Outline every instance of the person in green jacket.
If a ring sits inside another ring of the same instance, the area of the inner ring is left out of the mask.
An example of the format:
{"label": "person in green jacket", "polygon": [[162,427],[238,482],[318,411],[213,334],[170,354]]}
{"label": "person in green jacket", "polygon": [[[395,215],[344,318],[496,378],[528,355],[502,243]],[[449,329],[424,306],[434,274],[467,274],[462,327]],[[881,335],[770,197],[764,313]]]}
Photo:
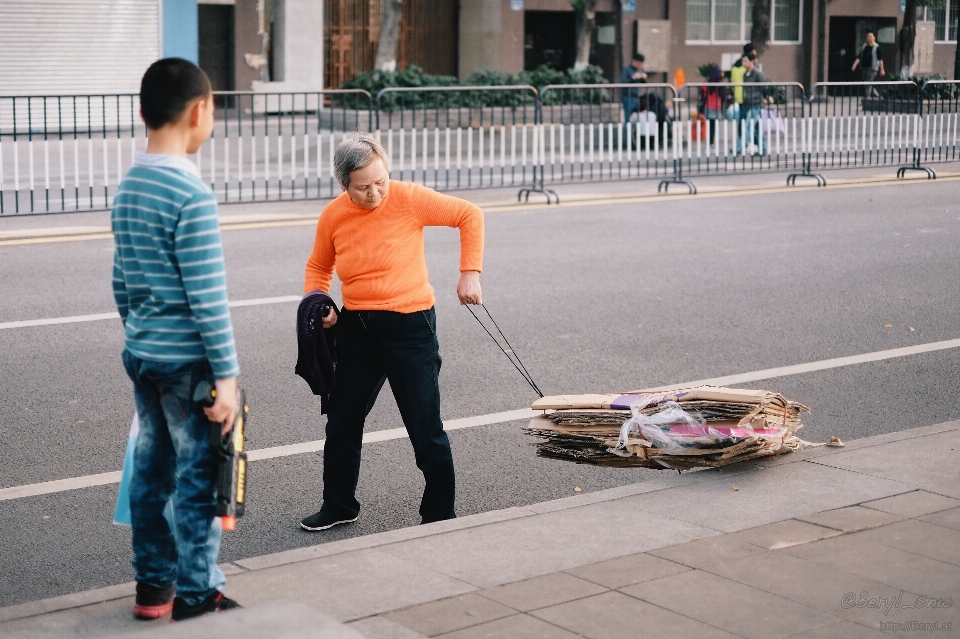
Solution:
{"label": "person in green jacket", "polygon": [[[744,75],[746,74],[746,70],[743,65],[742,56],[733,65],[730,72],[730,82],[735,84],[743,82]],[[742,87],[735,87],[733,91],[734,95],[735,103],[742,104],[743,100],[743,91]],[[746,43],[743,48],[743,57],[752,53],[757,55],[755,46],[751,43]]]}
{"label": "person in green jacket", "polygon": [[[734,84],[742,83],[747,71],[743,64],[743,57],[752,53],[756,57],[756,48],[753,43],[749,42],[743,46],[743,55],[733,65],[730,72],[730,82]],[[735,116],[738,121],[737,125],[738,153],[740,149],[740,144],[739,140],[742,138],[744,121],[746,117],[746,113],[742,105],[743,101],[743,87],[737,86],[733,88],[735,111]]]}

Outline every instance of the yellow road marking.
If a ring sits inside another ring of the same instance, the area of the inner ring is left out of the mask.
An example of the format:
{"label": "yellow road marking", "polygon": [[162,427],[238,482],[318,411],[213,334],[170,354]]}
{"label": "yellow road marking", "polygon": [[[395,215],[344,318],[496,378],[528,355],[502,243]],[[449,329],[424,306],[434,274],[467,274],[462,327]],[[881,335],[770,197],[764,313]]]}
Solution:
{"label": "yellow road marking", "polygon": [[[766,185],[739,187],[721,187],[701,189],[698,194],[634,193],[595,198],[589,196],[569,197],[556,204],[520,202],[477,203],[487,213],[541,210],[652,202],[663,202],[695,199],[736,197],[810,191],[891,186],[910,184],[931,184],[960,181],[960,173],[940,174],[934,182],[921,177],[906,179],[891,179],[887,177],[866,178],[850,180],[831,180],[826,187],[817,187],[814,183],[794,186]],[[108,227],[86,227],[82,229],[64,229],[57,231],[60,235],[50,235],[48,231],[39,230],[6,232],[0,233],[0,246],[28,245],[113,239]],[[241,221],[233,221],[228,217],[221,219],[221,230],[226,231],[305,226],[315,226],[320,212],[287,216],[248,216]]]}
{"label": "yellow road marking", "polygon": [[106,239],[112,239],[112,233],[108,232],[106,233],[101,233],[78,235],[68,235],[56,237],[34,237],[21,239],[5,240],[0,240],[0,247],[4,246],[25,245],[54,243],[73,242]]}

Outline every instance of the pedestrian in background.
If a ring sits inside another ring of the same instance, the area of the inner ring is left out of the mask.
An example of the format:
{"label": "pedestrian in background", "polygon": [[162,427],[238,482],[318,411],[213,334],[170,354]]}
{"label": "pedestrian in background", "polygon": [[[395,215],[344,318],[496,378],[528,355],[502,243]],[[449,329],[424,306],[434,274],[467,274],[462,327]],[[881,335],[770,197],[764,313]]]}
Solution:
{"label": "pedestrian in background", "polygon": [[742,57],[742,62],[745,72],[743,80],[743,101],[741,109],[741,118],[744,123],[744,130],[738,141],[737,152],[744,151],[748,139],[753,138],[753,144],[756,148],[755,154],[763,155],[765,151],[763,144],[763,135],[761,129],[762,110],[770,90],[764,87],[753,87],[748,85],[759,83],[767,83],[768,80],[756,66],[756,56],[753,52]]}
{"label": "pedestrian in background", "polygon": [[[633,53],[631,63],[622,68],[620,79],[620,84],[642,84],[647,82],[647,75],[643,68],[645,63],[645,58],[643,54],[639,53]],[[622,101],[624,112],[624,119],[627,121],[636,110],[639,99],[639,89],[631,88],[624,88],[622,95]]]}
{"label": "pedestrian in background", "polygon": [[[743,86],[735,86],[732,91],[734,99],[732,112],[727,115],[734,116],[727,119],[737,118],[737,133],[738,143],[737,150],[740,151],[740,141],[743,135],[745,119],[747,114],[743,106]],[[756,49],[753,43],[749,42],[743,46],[743,54],[733,65],[730,72],[730,82],[734,84],[739,84],[743,82],[747,70],[743,64],[743,56],[752,54],[757,57]]]}
{"label": "pedestrian in background", "polygon": [[335,386],[330,396],[323,467],[323,502],[320,511],[303,519],[300,527],[313,532],[356,521],[361,506],[355,495],[359,476],[364,422],[383,385],[388,379],[426,484],[419,511],[424,524],[455,517],[455,476],[450,444],[440,417],[439,373],[441,364],[437,334],[434,292],[426,268],[423,233],[426,226],[451,226],[460,229],[460,279],[456,290],[461,304],[482,304],[480,281],[484,238],[483,212],[476,205],[416,184],[389,180],[388,157],[379,142],[366,132],[347,136],[334,152],[334,172],[344,192],[323,209],[317,227],[313,250],[306,264],[304,292],[329,292],[335,270],[340,280],[343,305],[339,318],[332,308],[323,320],[324,328],[337,327],[338,348]]}
{"label": "pedestrian in background", "polygon": [[[187,60],[168,58],[152,63],[142,78],[140,93],[141,116],[148,129],[147,152],[135,154],[133,166],[118,187],[110,219],[115,242],[113,294],[125,330],[125,347],[121,358],[132,382],[139,423],[129,495],[136,588],[134,616],[150,620],[171,612],[174,622],[239,606],[220,592],[226,581],[216,562],[221,538],[220,518],[216,517],[217,462],[210,431],[222,422],[224,434],[232,427],[238,409],[237,380],[239,369],[226,288],[225,271],[215,195],[186,156],[197,152],[214,130],[214,105],[210,82],[202,70]],[[214,404],[206,409],[192,397],[200,381],[214,383],[217,392]],[[172,496],[174,530],[163,513]]]}
{"label": "pedestrian in background", "polygon": [[[709,87],[705,86],[700,88],[698,104],[698,112],[704,115],[709,130],[708,141],[710,146],[714,146],[718,120],[724,116],[724,106],[732,100],[728,87]],[[723,82],[723,73],[719,65],[712,65],[708,73],[707,82],[711,84],[718,84]]]}
{"label": "pedestrian in background", "polygon": [[[879,74],[881,77],[885,75],[882,53],[876,39],[876,34],[871,30],[866,31],[866,41],[851,67],[851,71],[856,72],[859,65],[861,72],[861,80],[864,82],[873,82]],[[879,95],[875,87],[870,86],[868,90],[868,94]]]}

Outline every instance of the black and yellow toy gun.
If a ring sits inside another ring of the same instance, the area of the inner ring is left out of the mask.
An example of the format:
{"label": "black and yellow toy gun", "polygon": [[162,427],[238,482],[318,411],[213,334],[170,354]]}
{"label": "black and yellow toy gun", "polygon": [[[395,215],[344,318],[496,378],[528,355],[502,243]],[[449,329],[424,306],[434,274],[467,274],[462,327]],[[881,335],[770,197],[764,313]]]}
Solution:
{"label": "black and yellow toy gun", "polygon": [[[221,517],[222,530],[233,531],[236,527],[236,520],[244,514],[247,458],[244,448],[244,430],[249,408],[245,400],[245,393],[241,390],[239,394],[239,406],[233,426],[226,434],[222,434],[222,424],[211,424],[211,442],[218,460],[217,497],[217,507],[216,514]],[[212,406],[216,398],[216,389],[205,381],[200,381],[194,393],[194,400],[206,407]]]}

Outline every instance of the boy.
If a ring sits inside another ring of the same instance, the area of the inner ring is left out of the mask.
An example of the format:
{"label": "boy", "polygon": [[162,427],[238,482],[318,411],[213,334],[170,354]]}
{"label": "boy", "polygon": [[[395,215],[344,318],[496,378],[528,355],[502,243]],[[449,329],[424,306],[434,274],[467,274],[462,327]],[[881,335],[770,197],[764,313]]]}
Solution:
{"label": "boy", "polygon": [[[228,303],[215,197],[186,156],[197,151],[212,133],[214,108],[210,82],[202,70],[186,60],[171,58],[154,62],[142,78],[140,94],[141,116],[149,132],[146,152],[137,154],[115,197],[111,220],[115,243],[113,293],[125,330],[124,366],[133,383],[140,428],[134,459],[130,495],[134,565],[137,583],[134,616],[147,620],[172,612],[174,622],[239,606],[220,592],[226,579],[217,566],[221,530],[215,513],[216,461],[210,439],[211,422],[232,426],[237,410],[237,377],[239,370]],[[217,394],[212,408],[193,401],[194,389],[201,380],[214,381]],[[164,505],[173,497],[175,531],[163,515]]]}

